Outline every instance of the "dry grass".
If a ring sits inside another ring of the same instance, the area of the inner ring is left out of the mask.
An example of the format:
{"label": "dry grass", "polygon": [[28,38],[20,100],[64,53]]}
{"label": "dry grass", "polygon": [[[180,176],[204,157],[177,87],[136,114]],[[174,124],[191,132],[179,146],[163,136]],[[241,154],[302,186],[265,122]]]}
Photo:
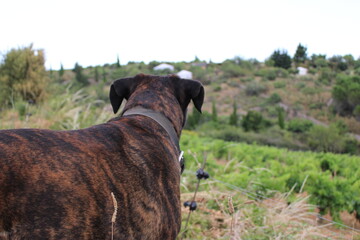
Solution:
{"label": "dry grass", "polygon": [[[290,203],[288,203],[288,194],[279,194],[272,198],[261,202],[250,200],[240,195],[236,195],[232,192],[227,193],[214,191],[198,193],[197,201],[198,203],[198,210],[193,213],[185,239],[280,239],[294,239],[298,240],[317,239],[351,240],[360,239],[360,235],[345,229],[341,229],[336,227],[331,224],[321,224],[317,221],[316,212],[316,207],[308,203],[308,196],[303,195],[299,195]],[[192,197],[192,193],[181,194],[184,201]],[[188,209],[183,208],[183,215],[187,217]],[[216,202],[216,207],[212,206],[208,206],[212,203]]]}

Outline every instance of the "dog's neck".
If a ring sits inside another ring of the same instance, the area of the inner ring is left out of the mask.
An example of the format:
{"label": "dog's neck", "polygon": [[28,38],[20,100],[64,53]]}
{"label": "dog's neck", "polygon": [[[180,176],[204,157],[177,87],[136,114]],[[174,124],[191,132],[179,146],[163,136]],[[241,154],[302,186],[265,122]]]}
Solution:
{"label": "dog's neck", "polygon": [[135,107],[127,110],[122,113],[122,116],[135,115],[140,115],[148,117],[152,119],[158,123],[168,134],[171,140],[177,148],[180,153],[179,138],[173,125],[167,117],[166,117],[162,114],[151,109],[144,108],[139,106]]}

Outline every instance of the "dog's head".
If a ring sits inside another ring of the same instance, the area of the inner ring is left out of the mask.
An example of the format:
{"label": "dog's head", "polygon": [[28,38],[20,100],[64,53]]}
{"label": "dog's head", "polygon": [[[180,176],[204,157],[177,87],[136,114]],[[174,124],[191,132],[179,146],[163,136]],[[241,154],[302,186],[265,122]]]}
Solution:
{"label": "dog's head", "polygon": [[175,75],[161,76],[155,76],[140,74],[130,78],[125,78],[114,81],[110,89],[110,100],[114,113],[117,113],[124,98],[128,101],[124,109],[126,112],[126,110],[136,106],[141,106],[145,108],[149,108],[161,112],[169,118],[181,108],[182,114],[182,125],[184,124],[186,116],[187,106],[192,99],[196,109],[200,112],[204,101],[204,89],[202,85],[199,81],[185,79],[181,79]]}

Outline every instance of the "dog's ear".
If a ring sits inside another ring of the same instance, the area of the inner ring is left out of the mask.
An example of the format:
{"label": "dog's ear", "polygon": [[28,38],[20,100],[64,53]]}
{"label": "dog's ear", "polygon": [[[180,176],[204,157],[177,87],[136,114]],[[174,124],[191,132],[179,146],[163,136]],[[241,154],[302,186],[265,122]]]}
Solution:
{"label": "dog's ear", "polygon": [[[184,110],[185,110],[190,100],[192,100],[196,109],[201,113],[203,111],[201,110],[204,100],[204,94],[205,96],[204,88],[200,82],[199,81],[184,79],[180,79],[181,86],[183,86],[179,89],[183,89],[185,95],[185,99],[180,100],[182,106]],[[180,96],[182,95],[181,93]],[[182,98],[181,96],[180,99]]]}
{"label": "dog's ear", "polygon": [[136,81],[132,78],[122,78],[124,79],[115,80],[111,86],[110,89],[110,95],[109,93],[110,100],[114,113],[116,114],[119,109],[124,98],[128,100],[136,85]]}

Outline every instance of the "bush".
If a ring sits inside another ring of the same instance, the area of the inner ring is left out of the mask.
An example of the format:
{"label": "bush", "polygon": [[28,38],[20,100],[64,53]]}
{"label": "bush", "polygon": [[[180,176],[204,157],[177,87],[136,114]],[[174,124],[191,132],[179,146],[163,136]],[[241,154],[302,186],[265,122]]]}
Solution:
{"label": "bush", "polygon": [[268,103],[272,104],[276,104],[281,102],[282,100],[279,94],[277,93],[273,93],[267,100]]}
{"label": "bush", "polygon": [[329,64],[327,60],[326,59],[326,55],[317,55],[313,54],[311,57],[311,63],[312,67],[317,68],[321,68],[328,67]]}
{"label": "bush", "polygon": [[353,114],[354,109],[360,104],[360,76],[355,76],[339,75],[334,86],[332,90],[332,95],[335,101],[335,110],[339,113],[343,115],[348,115]]}
{"label": "bush", "polygon": [[285,88],[286,86],[286,82],[282,81],[276,81],[278,82],[274,82],[274,87],[277,88]]}
{"label": "bush", "polygon": [[287,130],[296,133],[304,133],[308,131],[313,127],[313,123],[309,120],[302,119],[297,118],[290,120],[288,123]]}
{"label": "bush", "polygon": [[30,101],[36,103],[43,101],[45,99],[46,95],[48,80],[47,74],[45,68],[45,63],[44,52],[41,50],[34,50],[31,46],[20,49],[13,49],[4,56],[4,59],[0,66],[0,88],[1,100],[0,104],[5,105],[9,105],[12,100],[19,98],[25,101]]}
{"label": "bush", "polygon": [[266,92],[267,90],[266,86],[260,83],[256,82],[250,82],[250,83],[246,85],[246,87],[245,91],[248,96],[257,96],[262,93]]}
{"label": "bush", "polygon": [[250,82],[254,81],[254,78],[252,77],[246,77],[248,78],[244,78],[240,79],[240,81],[245,83],[246,82]]}
{"label": "bush", "polygon": [[277,71],[277,77],[284,78],[288,78],[289,76],[289,71],[281,68],[278,68]]}
{"label": "bush", "polygon": [[325,106],[326,108],[326,104],[325,103],[317,102],[315,103],[311,103],[309,106],[310,109],[320,109],[320,110],[324,108]]}
{"label": "bush", "polygon": [[287,53],[287,51],[283,50],[284,51],[277,50],[273,52],[273,53],[270,57],[270,59],[274,62],[274,66],[277,67],[283,68],[285,69],[289,69],[291,66],[291,58]]}
{"label": "bush", "polygon": [[340,56],[334,56],[329,59],[330,64],[333,70],[336,70],[343,71],[347,70],[348,66],[347,60],[343,58],[343,57],[339,55]]}
{"label": "bush", "polygon": [[243,67],[236,64],[232,62],[228,61],[227,61],[223,63],[222,68],[222,69],[224,73],[225,77],[243,77],[249,75],[251,72],[248,70],[243,68]]}
{"label": "bush", "polygon": [[358,105],[354,108],[353,113],[354,117],[360,121],[360,104]]}
{"label": "bush", "polygon": [[265,120],[260,112],[253,111],[249,111],[242,121],[242,126],[245,131],[253,131],[257,132],[261,129],[268,127],[271,125],[269,121]]}
{"label": "bush", "polygon": [[328,175],[324,174],[317,174],[312,176],[309,182],[311,182],[310,187],[310,193],[313,197],[311,199],[313,203],[319,206],[320,214],[324,215],[329,212],[334,220],[335,221],[340,221],[339,212],[346,210],[350,210],[354,192],[350,188],[351,184],[348,180],[336,178],[331,180]]}
{"label": "bush", "polygon": [[326,84],[330,84],[333,80],[335,77],[335,73],[329,68],[323,68],[320,70],[319,79],[318,77],[319,82]]}
{"label": "bush", "polygon": [[308,141],[307,139],[309,145],[312,150],[317,151],[324,152],[343,153],[345,149],[345,141],[344,137],[342,137],[337,128],[333,126],[327,127],[322,126],[318,125],[314,125],[309,131],[307,137]]}
{"label": "bush", "polygon": [[263,68],[265,69],[261,69],[254,74],[257,76],[259,76],[263,77],[264,80],[275,80],[277,76],[277,70],[273,68]]}

